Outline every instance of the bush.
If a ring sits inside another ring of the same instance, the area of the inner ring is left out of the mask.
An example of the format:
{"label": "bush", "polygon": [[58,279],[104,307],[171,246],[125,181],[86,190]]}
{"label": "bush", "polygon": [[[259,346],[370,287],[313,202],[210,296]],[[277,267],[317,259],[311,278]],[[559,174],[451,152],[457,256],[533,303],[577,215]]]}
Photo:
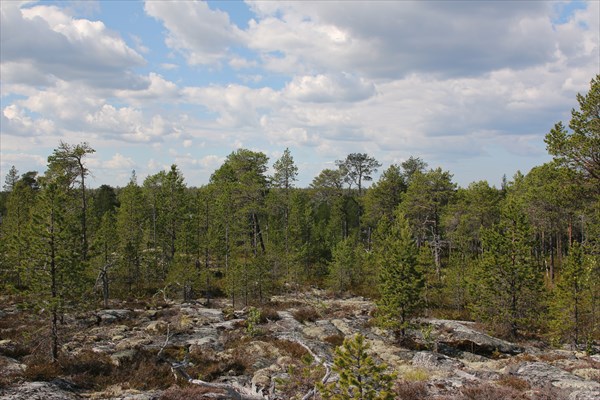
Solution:
{"label": "bush", "polygon": [[278,314],[277,310],[271,307],[264,307],[260,309],[260,323],[263,324],[269,322],[277,321],[281,319]]}
{"label": "bush", "polygon": [[26,368],[24,372],[24,376],[27,380],[32,381],[51,381],[61,375],[62,371],[60,366],[57,362],[53,363],[48,361],[41,358],[36,358],[26,365]]}
{"label": "bush", "polygon": [[520,400],[525,398],[518,392],[514,389],[506,387],[499,387],[488,383],[484,383],[479,385],[463,387],[462,392],[462,398],[466,400],[495,400],[499,399],[508,400]]}
{"label": "bush", "polygon": [[293,341],[278,339],[272,339],[268,340],[279,349],[288,355],[295,359],[301,359],[309,354],[308,350],[298,343]]}
{"label": "bush", "polygon": [[342,345],[344,340],[344,336],[339,334],[335,334],[337,335],[331,335],[324,338],[324,341],[337,347]]}
{"label": "bush", "polygon": [[399,400],[420,400],[428,398],[428,393],[426,384],[422,381],[414,382],[403,380],[397,383],[394,390]]}
{"label": "bush", "polygon": [[305,322],[314,322],[318,320],[320,316],[315,308],[309,306],[305,306],[300,308],[293,312],[293,316],[297,321],[302,323]]}
{"label": "bush", "polygon": [[161,394],[160,400],[204,400],[210,398],[215,398],[214,396],[208,397],[207,394],[217,394],[225,396],[227,395],[226,391],[218,389],[213,389],[200,386],[190,386],[184,387],[172,386]]}

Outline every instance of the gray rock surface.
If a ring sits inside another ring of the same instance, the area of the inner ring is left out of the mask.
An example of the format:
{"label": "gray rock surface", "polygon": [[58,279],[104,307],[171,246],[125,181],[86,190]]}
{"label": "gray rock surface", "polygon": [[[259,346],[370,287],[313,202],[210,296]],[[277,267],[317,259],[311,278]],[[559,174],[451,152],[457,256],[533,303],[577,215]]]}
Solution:
{"label": "gray rock surface", "polygon": [[51,382],[26,382],[22,384],[4,389],[0,389],[0,400],[71,400],[80,399],[82,397],[72,392],[70,386],[66,381],[56,380]]}
{"label": "gray rock surface", "polygon": [[589,398],[600,399],[600,383],[590,380],[585,379],[554,366],[543,362],[526,362],[519,365],[514,372],[515,375],[528,381],[534,386],[542,386],[548,383],[559,388],[569,390],[574,400],[583,400]]}
{"label": "gray rock surface", "polygon": [[449,348],[481,355],[490,355],[496,352],[513,355],[523,352],[523,347],[504,340],[490,336],[475,329],[473,322],[435,319],[425,319],[424,322],[434,327],[433,340],[437,341],[441,352],[445,346]]}

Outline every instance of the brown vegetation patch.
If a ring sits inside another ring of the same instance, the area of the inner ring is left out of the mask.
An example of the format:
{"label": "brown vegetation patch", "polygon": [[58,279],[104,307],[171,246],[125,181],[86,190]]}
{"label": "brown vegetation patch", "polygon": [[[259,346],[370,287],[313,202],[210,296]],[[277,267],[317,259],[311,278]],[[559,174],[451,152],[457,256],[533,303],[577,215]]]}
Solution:
{"label": "brown vegetation patch", "polygon": [[260,318],[259,322],[262,324],[270,322],[277,321],[281,319],[276,309],[269,306],[268,307],[264,307],[260,309]]}
{"label": "brown vegetation patch", "polygon": [[518,391],[524,391],[530,389],[530,384],[525,380],[517,377],[513,375],[503,375],[497,382],[498,386],[506,387],[514,389]]}
{"label": "brown vegetation patch", "polygon": [[324,338],[324,341],[332,345],[337,347],[342,345],[344,341],[344,335],[337,334],[335,335],[331,335]]}
{"label": "brown vegetation patch", "polygon": [[510,387],[501,387],[487,383],[477,385],[464,387],[461,391],[463,400],[496,400],[500,399],[507,400],[525,400],[526,398],[522,393]]}
{"label": "brown vegetation patch", "polygon": [[285,354],[290,356],[295,359],[300,359],[304,357],[309,354],[308,350],[298,343],[293,341],[278,339],[267,339],[271,343]]}
{"label": "brown vegetation patch", "polygon": [[396,385],[394,389],[398,399],[403,400],[419,400],[424,399],[428,397],[428,392],[426,383],[421,381],[415,382],[403,380],[400,380]]}
{"label": "brown vegetation patch", "polygon": [[[227,398],[228,394],[225,390],[210,388],[199,386],[185,386],[187,387],[172,386],[161,394],[159,400],[202,400],[220,398]],[[221,395],[225,397],[215,397],[215,395]]]}
{"label": "brown vegetation patch", "polygon": [[321,317],[317,311],[314,307],[309,306],[305,306],[299,308],[292,313],[293,317],[299,322],[303,323],[304,322],[314,322],[316,321]]}

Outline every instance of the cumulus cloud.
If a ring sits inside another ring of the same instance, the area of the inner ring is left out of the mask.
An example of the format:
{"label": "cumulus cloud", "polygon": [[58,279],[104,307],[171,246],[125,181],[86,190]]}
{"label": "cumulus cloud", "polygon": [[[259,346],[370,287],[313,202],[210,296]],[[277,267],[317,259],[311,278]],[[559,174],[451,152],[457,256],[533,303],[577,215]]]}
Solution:
{"label": "cumulus cloud", "polygon": [[347,74],[341,74],[332,76],[328,76],[321,74],[314,76],[297,76],[286,86],[286,94],[290,97],[302,101],[322,103],[323,102],[339,102],[360,101],[368,98],[375,94],[375,88],[374,84]]}
{"label": "cumulus cloud", "polygon": [[188,62],[193,65],[212,64],[220,61],[227,55],[230,47],[242,42],[242,35],[238,28],[230,22],[228,14],[218,10],[212,10],[206,2],[194,1],[168,2],[146,1],[145,10],[147,14],[162,22],[168,30],[166,41],[167,46],[180,51],[186,58]]}
{"label": "cumulus cloud", "polygon": [[126,157],[119,153],[115,153],[111,159],[103,163],[102,167],[109,169],[121,170],[124,169],[129,169],[129,170],[135,166],[135,162],[130,158]]}
{"label": "cumulus cloud", "polygon": [[[443,77],[480,75],[490,71],[504,68],[521,69],[553,61],[556,57],[556,43],[561,41],[562,29],[555,29],[552,22],[552,2],[518,2],[509,7],[493,2],[378,2],[376,6],[369,2],[330,2],[253,2],[252,7],[259,17],[250,23],[247,34],[250,46],[263,54],[266,66],[277,72],[322,70],[329,71],[354,71],[364,76],[382,78],[400,78],[416,72],[436,74]],[[581,18],[593,18],[593,11],[581,12]],[[583,28],[573,18],[574,29],[580,34]],[[593,22],[588,25],[590,34],[598,34]],[[565,42],[576,43],[580,41],[564,39]],[[576,45],[593,47],[593,44]]]}
{"label": "cumulus cloud", "polygon": [[[13,80],[34,85],[45,79],[46,83],[55,79],[64,80],[78,80],[93,86],[134,88],[143,85],[130,70],[134,67],[141,66],[145,62],[142,56],[127,45],[119,35],[107,29],[103,22],[73,18],[63,10],[55,6],[37,5],[27,8],[21,2],[2,2],[0,9],[1,16],[0,22],[1,30],[2,63],[8,63],[7,69]],[[30,76],[26,74],[27,70],[36,71]],[[21,66],[23,70],[19,73]]]}

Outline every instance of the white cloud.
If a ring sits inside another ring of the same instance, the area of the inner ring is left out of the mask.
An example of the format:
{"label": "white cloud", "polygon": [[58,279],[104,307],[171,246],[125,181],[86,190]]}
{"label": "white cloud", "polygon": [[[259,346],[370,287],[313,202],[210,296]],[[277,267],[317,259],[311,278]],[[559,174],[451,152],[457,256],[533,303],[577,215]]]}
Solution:
{"label": "white cloud", "polygon": [[119,153],[115,153],[111,159],[103,163],[103,167],[109,169],[121,170],[124,169],[129,169],[129,170],[135,166],[135,162],[130,158],[126,157]]}
{"label": "white cloud", "polygon": [[145,10],[147,14],[163,22],[168,31],[166,42],[168,46],[183,53],[189,64],[194,65],[211,64],[220,62],[227,54],[231,46],[240,43],[242,39],[240,30],[230,22],[228,14],[224,12],[210,9],[207,3],[198,1],[165,2],[153,1],[146,1]]}
{"label": "white cloud", "polygon": [[[561,42],[590,49],[598,42],[596,23],[588,23],[598,5],[590,4],[588,10],[578,12],[570,23],[577,37],[584,31],[596,36],[579,44],[580,40],[564,36],[560,28],[554,29],[552,22],[552,2],[518,2],[509,7],[493,2],[378,2],[323,2],[252,2],[252,8],[259,18],[250,22],[247,33],[250,47],[261,53],[268,68],[278,72],[311,74],[315,72],[349,71],[365,77],[401,78],[412,73],[432,73],[443,77],[476,76],[494,70],[507,68],[522,69],[556,60],[555,48]],[[589,27],[587,31],[578,24],[577,19],[584,19]]]}
{"label": "white cloud", "polygon": [[336,102],[359,101],[364,100],[375,94],[375,88],[374,84],[347,74],[341,74],[334,76],[328,76],[321,74],[314,76],[297,76],[287,85],[285,93],[291,98],[302,101],[322,103],[323,102]]}
{"label": "white cloud", "polygon": [[[103,22],[73,18],[64,11],[55,6],[38,5],[28,8],[17,2],[2,2],[0,7],[1,15],[1,31],[2,63],[8,63],[12,79],[24,83],[35,85],[43,78],[48,82],[56,79],[81,81],[93,86],[110,87],[139,87],[140,83],[130,69],[144,64],[144,59],[134,50],[128,47],[121,37],[106,28]],[[34,69],[35,73],[30,76],[23,73],[19,74],[19,66],[25,71]]]}
{"label": "white cloud", "polygon": [[17,136],[48,135],[55,132],[55,124],[51,120],[43,118],[35,119],[30,116],[21,108],[15,104],[11,104],[2,110],[2,115],[0,119],[2,128],[2,134]]}

